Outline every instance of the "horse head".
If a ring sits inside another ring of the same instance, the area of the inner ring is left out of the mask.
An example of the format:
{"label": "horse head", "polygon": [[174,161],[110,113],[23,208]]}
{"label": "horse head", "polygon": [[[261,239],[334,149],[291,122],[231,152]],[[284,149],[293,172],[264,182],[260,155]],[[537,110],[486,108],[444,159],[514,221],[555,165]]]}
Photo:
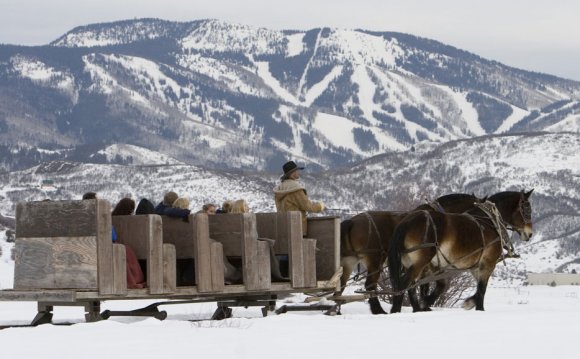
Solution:
{"label": "horse head", "polygon": [[518,233],[522,241],[529,241],[533,234],[532,211],[529,199],[533,191],[533,189],[528,192],[523,191],[519,192],[513,191],[509,191],[497,193],[489,197],[489,200],[495,204],[501,215],[504,222],[510,225],[512,229]]}

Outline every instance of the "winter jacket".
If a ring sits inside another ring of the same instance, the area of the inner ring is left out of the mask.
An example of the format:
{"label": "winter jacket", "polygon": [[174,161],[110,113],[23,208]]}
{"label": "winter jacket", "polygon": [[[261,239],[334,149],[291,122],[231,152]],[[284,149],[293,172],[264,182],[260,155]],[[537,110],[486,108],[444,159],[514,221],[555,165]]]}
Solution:
{"label": "winter jacket", "polygon": [[317,202],[311,202],[308,198],[306,190],[300,182],[296,180],[288,179],[277,185],[274,189],[276,207],[278,212],[301,211],[303,236],[305,236],[307,232],[307,223],[306,212],[321,212],[323,208],[321,203]]}
{"label": "winter jacket", "polygon": [[160,202],[155,208],[154,213],[159,215],[163,215],[172,217],[176,217],[180,218],[187,219],[190,213],[190,209],[184,209],[172,207],[166,205],[162,202]]}

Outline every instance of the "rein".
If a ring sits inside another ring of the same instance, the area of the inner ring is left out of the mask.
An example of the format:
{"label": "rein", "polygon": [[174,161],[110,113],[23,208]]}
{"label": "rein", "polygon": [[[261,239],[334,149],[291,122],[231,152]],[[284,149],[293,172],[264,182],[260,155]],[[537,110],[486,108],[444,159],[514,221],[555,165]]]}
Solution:
{"label": "rein", "polygon": [[[475,205],[484,212],[491,221],[491,222],[499,236],[501,243],[502,248],[507,251],[507,257],[513,257],[518,255],[515,252],[513,244],[511,241],[507,231],[508,229],[495,205],[487,200],[485,203],[477,204]],[[502,260],[505,260],[506,255],[502,252]]]}

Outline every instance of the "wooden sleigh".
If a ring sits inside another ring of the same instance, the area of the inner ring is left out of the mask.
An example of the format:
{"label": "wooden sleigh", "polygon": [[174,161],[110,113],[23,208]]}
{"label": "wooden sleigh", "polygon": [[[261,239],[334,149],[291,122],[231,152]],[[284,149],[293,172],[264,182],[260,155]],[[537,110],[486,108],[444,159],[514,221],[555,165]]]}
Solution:
{"label": "wooden sleigh", "polygon": [[[309,219],[308,238],[302,238],[300,212],[214,215],[190,214],[188,221],[155,215],[111,216],[109,201],[100,200],[31,202],[18,204],[16,212],[16,231],[14,288],[0,291],[0,301],[33,301],[38,303],[38,312],[31,324],[51,323],[53,306],[84,306],[86,322],[97,321],[116,315],[152,316],[164,320],[167,313],[157,310],[160,305],[200,302],[219,302],[214,319],[228,317],[232,306],[264,306],[263,312],[271,308],[278,295],[299,292],[308,293],[337,290],[340,270],[339,219],[335,217],[321,217]],[[146,289],[127,289],[125,245],[132,247],[146,274]],[[269,242],[256,239],[256,235],[275,240],[274,251],[277,256],[288,258],[287,271],[290,282],[271,282]],[[146,307],[130,311],[101,311],[101,301],[129,299],[158,299],[162,301]],[[224,256],[238,262],[243,276],[240,284],[224,284]],[[191,283],[181,280],[185,273],[184,268],[192,268]],[[112,243],[112,225],[118,236],[117,242]]]}

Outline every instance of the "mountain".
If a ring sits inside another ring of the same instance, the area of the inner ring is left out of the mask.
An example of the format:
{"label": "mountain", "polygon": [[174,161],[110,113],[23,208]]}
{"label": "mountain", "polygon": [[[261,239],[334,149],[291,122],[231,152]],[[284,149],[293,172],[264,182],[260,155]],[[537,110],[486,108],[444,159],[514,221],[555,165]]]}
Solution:
{"label": "mountain", "polygon": [[181,163],[215,169],[276,170],[290,157],[309,164],[309,168],[320,170],[345,166],[385,152],[404,151],[423,142],[443,142],[493,134],[525,133],[535,131],[580,132],[580,83],[548,75],[519,70],[435,41],[401,33],[321,28],[302,31],[255,28],[212,20],[173,22],[156,19],[140,19],[82,26],[74,29],[47,45],[33,47],[0,45],[0,162],[6,171],[23,169],[53,160],[127,164],[129,159],[109,154],[112,145],[130,145],[153,151]]}
{"label": "mountain", "polygon": [[[506,261],[508,266],[498,265],[497,276],[524,279],[527,272],[580,270],[580,133],[535,133],[513,135],[491,135],[451,141],[443,144],[422,143],[409,150],[375,156],[344,169],[317,173],[305,171],[303,179],[311,199],[324,201],[329,209],[325,214],[348,217],[366,209],[395,210],[408,210],[428,200],[453,192],[472,192],[481,197],[505,190],[534,190],[531,199],[533,214],[534,234],[530,242],[524,243],[517,239],[513,240],[523,259]],[[155,202],[160,201],[165,191],[174,190],[190,199],[194,210],[204,203],[245,198],[255,212],[275,211],[272,189],[278,179],[276,175],[252,172],[207,170],[196,166],[180,164],[132,165],[91,164],[56,161],[43,164],[24,170],[0,175],[0,214],[13,217],[17,201],[79,198],[83,192],[92,191],[114,203],[126,195],[138,200],[143,196]],[[54,186],[44,190],[40,184],[49,179]]]}

